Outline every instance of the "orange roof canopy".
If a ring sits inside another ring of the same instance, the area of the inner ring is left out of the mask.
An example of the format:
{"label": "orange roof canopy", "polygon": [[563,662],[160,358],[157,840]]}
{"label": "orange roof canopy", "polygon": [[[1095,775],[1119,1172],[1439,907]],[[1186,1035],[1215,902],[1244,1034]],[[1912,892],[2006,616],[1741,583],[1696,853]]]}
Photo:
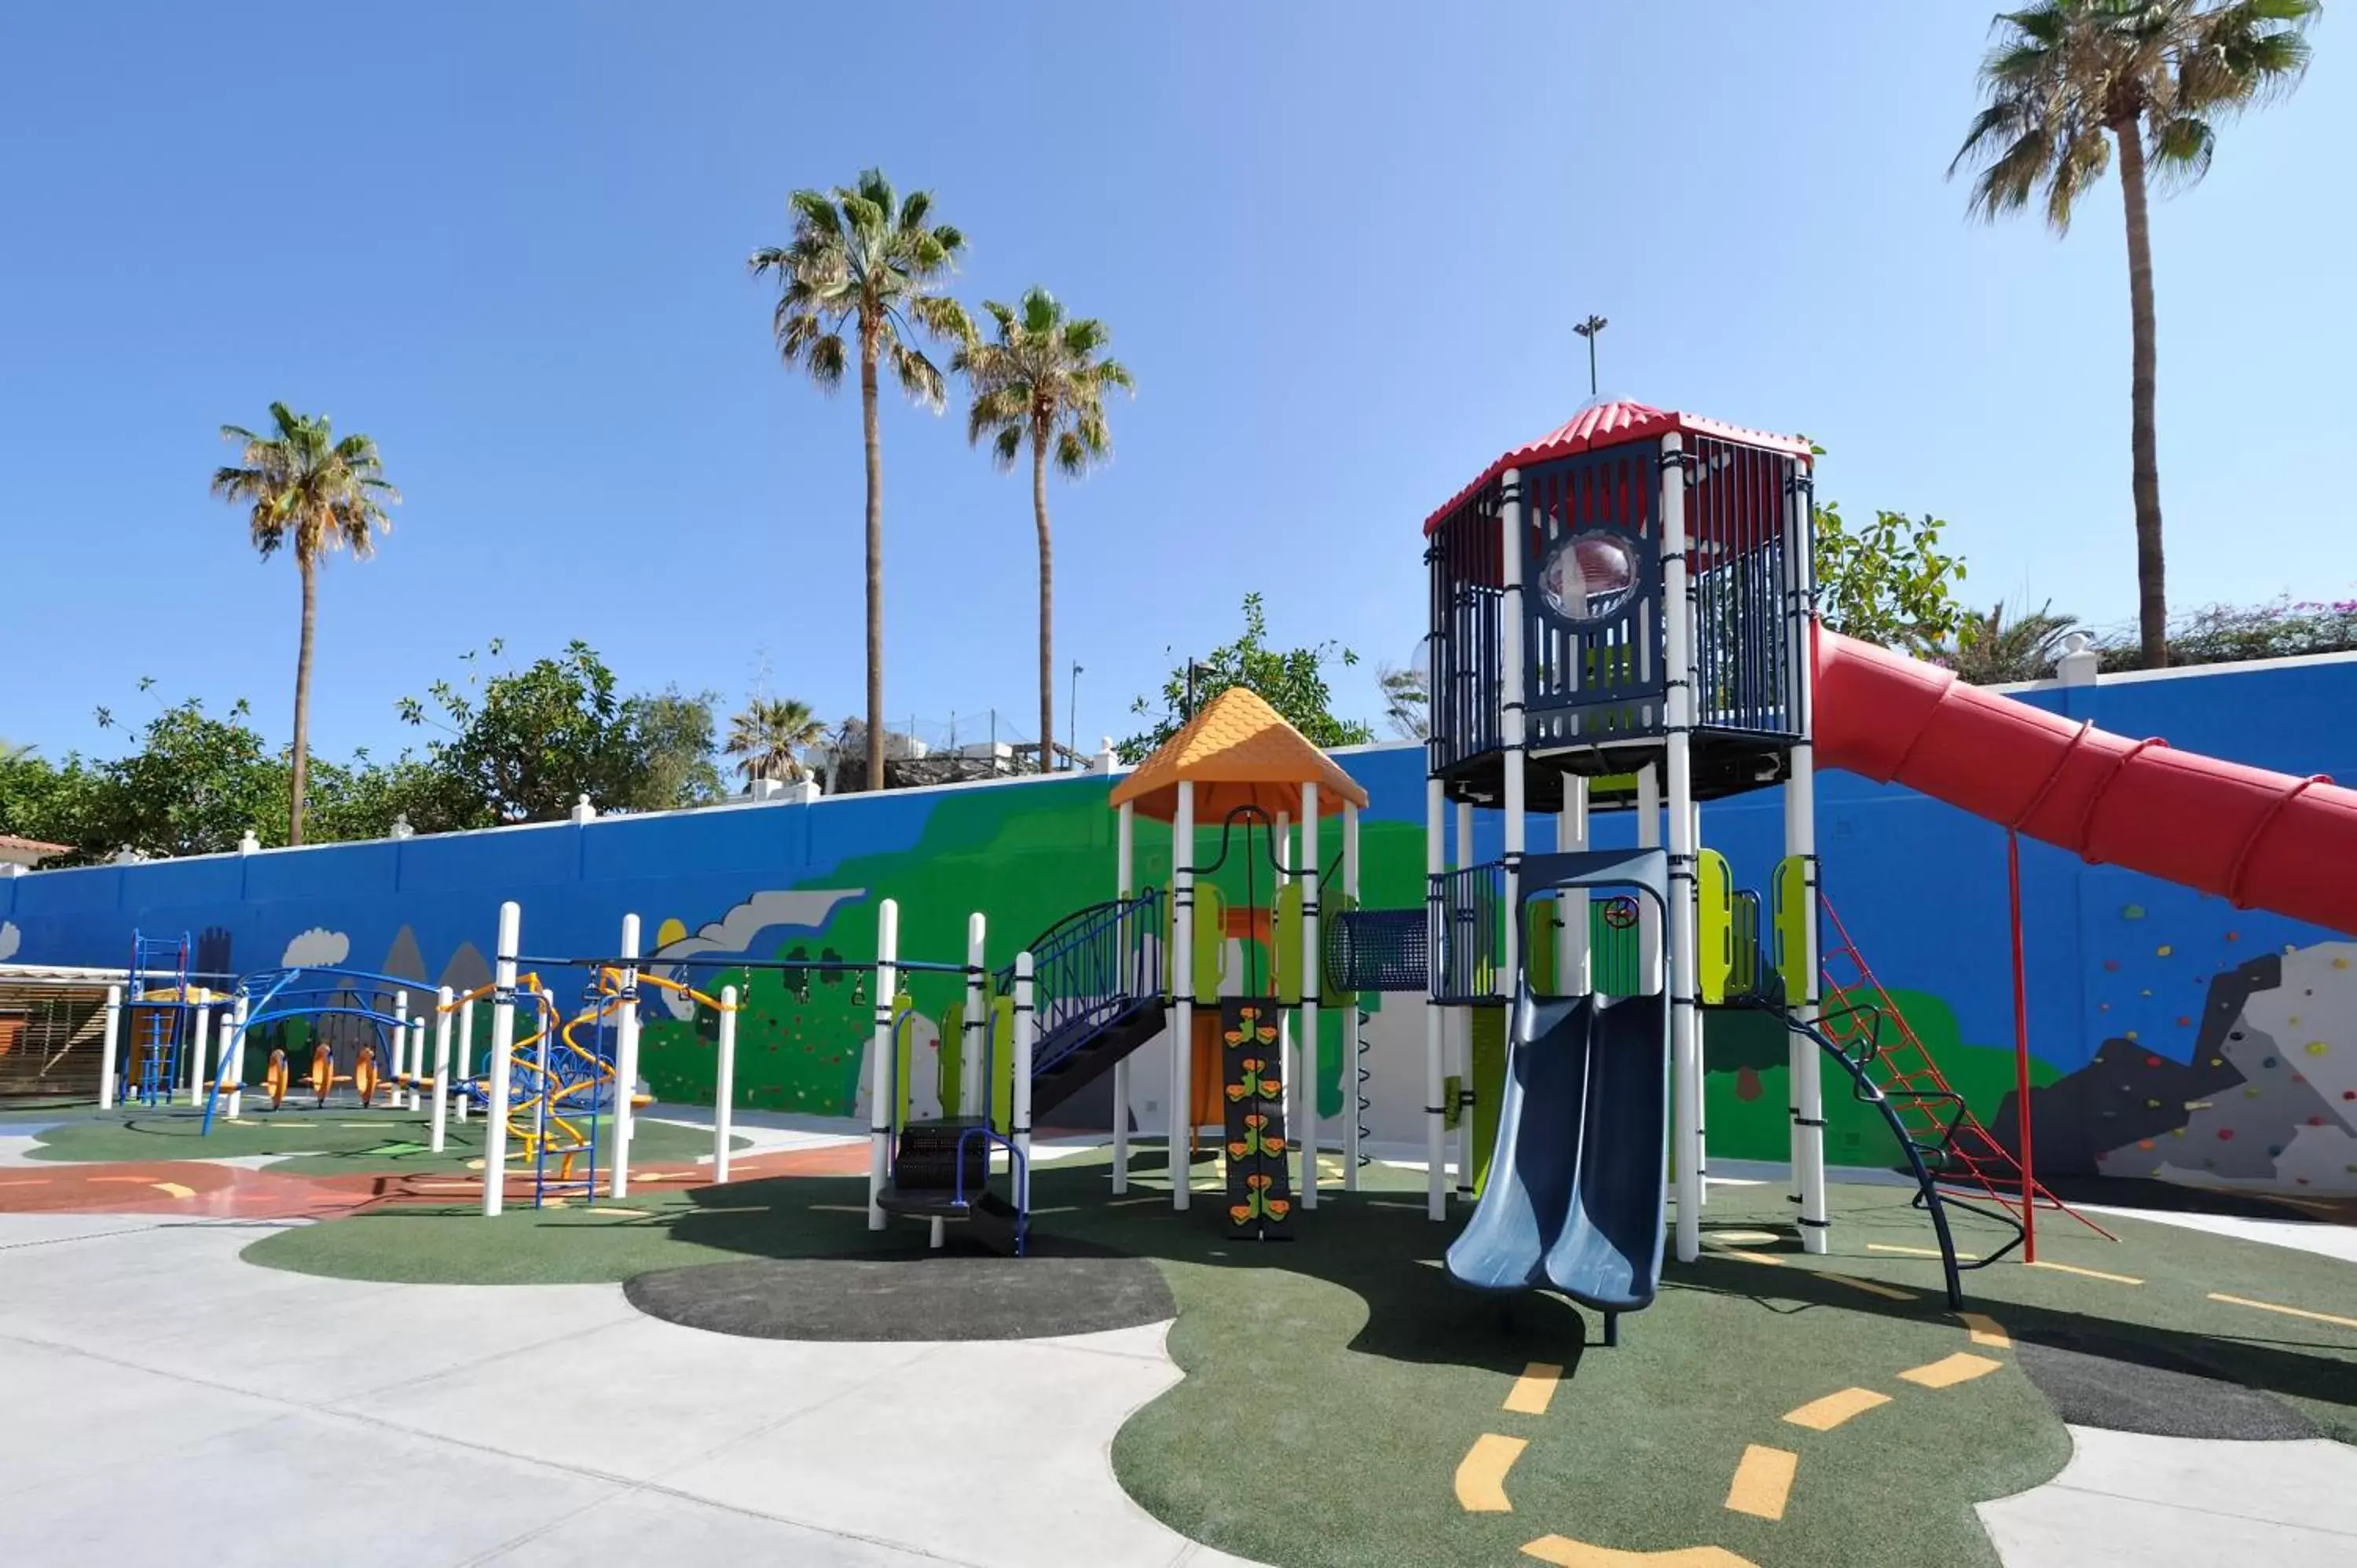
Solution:
{"label": "orange roof canopy", "polygon": [[1212,698],[1189,722],[1112,789],[1111,804],[1134,803],[1138,814],[1165,822],[1175,821],[1178,783],[1194,783],[1196,821],[1206,825],[1221,822],[1239,807],[1254,806],[1272,818],[1283,812],[1297,822],[1302,817],[1301,786],[1312,782],[1318,786],[1320,816],[1338,814],[1346,801],[1363,809],[1370,802],[1366,790],[1254,692],[1233,686]]}

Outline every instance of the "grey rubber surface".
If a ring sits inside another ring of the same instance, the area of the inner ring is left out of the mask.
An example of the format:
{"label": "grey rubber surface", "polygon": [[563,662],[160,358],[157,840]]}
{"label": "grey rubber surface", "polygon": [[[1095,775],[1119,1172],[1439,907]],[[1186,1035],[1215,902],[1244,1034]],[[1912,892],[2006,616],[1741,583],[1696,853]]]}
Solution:
{"label": "grey rubber surface", "polygon": [[2151,1346],[2075,1335],[2053,1335],[2018,1342],[2018,1361],[2025,1374],[2047,1395],[2064,1422],[2120,1432],[2200,1439],[2255,1440],[2301,1439],[2318,1435],[2316,1428],[2295,1411],[2266,1394]]}
{"label": "grey rubber surface", "polygon": [[642,1274],[625,1283],[624,1296],[642,1313],[683,1326],[748,1337],[820,1341],[1009,1340],[1096,1332],[1154,1323],[1177,1316],[1173,1296],[1157,1266],[1146,1260],[1118,1257],[998,1258],[952,1254],[898,1260],[791,1259],[726,1262]]}

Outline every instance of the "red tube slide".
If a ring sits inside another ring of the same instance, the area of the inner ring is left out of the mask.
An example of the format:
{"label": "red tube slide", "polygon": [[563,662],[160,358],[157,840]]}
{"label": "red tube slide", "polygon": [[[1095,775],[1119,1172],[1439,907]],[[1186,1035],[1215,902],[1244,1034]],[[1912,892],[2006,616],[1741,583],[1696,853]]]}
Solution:
{"label": "red tube slide", "polygon": [[2357,934],[2357,790],[2167,748],[2163,740],[2130,740],[1956,681],[1953,673],[1821,628],[1816,637],[1815,754],[1818,764],[1909,788],[2099,864],[2115,865],[2341,932]]}

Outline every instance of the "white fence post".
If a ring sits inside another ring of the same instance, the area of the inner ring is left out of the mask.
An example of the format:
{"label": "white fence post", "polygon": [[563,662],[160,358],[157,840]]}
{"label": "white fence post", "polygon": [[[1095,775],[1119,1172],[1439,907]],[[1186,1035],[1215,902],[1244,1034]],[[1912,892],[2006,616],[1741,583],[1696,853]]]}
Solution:
{"label": "white fence post", "polygon": [[714,1182],[722,1185],[730,1179],[729,1171],[733,1103],[733,1081],[737,1021],[737,989],[726,985],[721,991],[716,1081]]}
{"label": "white fence post", "polygon": [[520,906],[511,900],[500,906],[494,972],[494,1002],[490,1045],[490,1079],[486,1120],[482,1211],[485,1217],[496,1217],[501,1212],[508,1153],[508,1106],[515,1020],[516,957],[520,941]]}
{"label": "white fence post", "polygon": [[436,1013],[430,1144],[430,1152],[442,1153],[446,1147],[450,1081],[450,1056],[454,989],[447,984],[439,987]]}
{"label": "white fence post", "polygon": [[114,1107],[124,991],[120,984],[107,987],[101,1057],[100,1109],[107,1110]]}
{"label": "white fence post", "polygon": [[[633,1132],[632,1099],[637,1082],[639,1020],[636,995],[638,971],[636,963],[626,961],[620,974],[622,999],[616,1012],[613,1167],[609,1191],[616,1199],[628,1196],[630,1144]],[[622,918],[620,955],[627,961],[638,958],[641,934],[640,918],[630,912]]]}
{"label": "white fence post", "polygon": [[411,1034],[408,1018],[408,995],[405,990],[395,993],[393,1009],[395,1021],[390,1045],[390,1060],[382,1064],[381,1071],[389,1088],[388,1103],[393,1109],[414,1109],[415,1102],[411,1086],[414,1081],[407,1067]]}
{"label": "white fence post", "polygon": [[1019,1157],[1014,1181],[1017,1207],[1028,1214],[1029,1206],[1030,1165],[1032,1150],[1032,1073],[1036,1030],[1033,954],[1028,949],[1017,955],[1015,966],[1015,1000],[1013,1027],[1013,1081],[1011,1133]]}
{"label": "white fence post", "polygon": [[188,1104],[201,1104],[207,1089],[206,1074],[210,1034],[210,1010],[205,1006],[190,1003],[191,1026],[189,1031],[191,1058],[188,1084]]}
{"label": "white fence post", "polygon": [[[472,1030],[475,1009],[475,1000],[471,995],[460,1004],[457,1025],[457,1079],[462,1083],[470,1082],[473,1076],[472,1064]],[[468,1118],[470,1094],[460,1093],[455,1111],[456,1120],[463,1125]]]}
{"label": "white fence post", "polygon": [[231,1085],[228,1100],[228,1117],[234,1122],[241,1114],[250,999],[241,992],[233,1003],[230,1018],[231,1034],[223,1047],[225,1058],[223,1071]]}
{"label": "white fence post", "polygon": [[895,1121],[893,1005],[897,986],[898,905],[887,897],[878,906],[874,1025],[870,1047],[870,1139],[868,1225],[873,1231],[885,1229],[886,1216],[879,1200],[889,1173],[891,1138]]}

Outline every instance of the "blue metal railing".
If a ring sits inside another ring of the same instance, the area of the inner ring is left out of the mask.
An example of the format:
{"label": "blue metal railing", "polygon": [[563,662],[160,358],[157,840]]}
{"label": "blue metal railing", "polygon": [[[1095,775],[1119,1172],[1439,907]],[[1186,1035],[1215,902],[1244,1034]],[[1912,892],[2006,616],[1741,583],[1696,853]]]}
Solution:
{"label": "blue metal railing", "polygon": [[1506,915],[1504,864],[1499,860],[1441,874],[1428,878],[1426,942],[1432,966],[1431,1001],[1458,1005],[1495,1003],[1502,999],[1499,971],[1502,960]]}
{"label": "blue metal railing", "polygon": [[[1163,992],[1162,898],[1158,889],[1149,889],[1133,897],[1108,901],[1076,911],[1045,932],[1030,946],[1034,968],[1034,1005],[1037,1032],[1032,1050],[1035,1076],[1086,1045],[1097,1034],[1145,1004],[1159,1001]],[[1012,995],[1015,972],[1012,964],[996,971],[993,980],[998,994]]]}
{"label": "blue metal railing", "polygon": [[1028,1219],[1028,1161],[1016,1140],[985,1125],[974,1125],[963,1131],[956,1144],[953,1199],[962,1208],[969,1204],[965,1181],[967,1146],[970,1142],[979,1137],[985,1144],[985,1168],[981,1186],[985,1192],[987,1188],[988,1148],[995,1144],[1007,1151],[1012,1205],[1016,1213],[1014,1254],[1020,1257],[1024,1251]]}

